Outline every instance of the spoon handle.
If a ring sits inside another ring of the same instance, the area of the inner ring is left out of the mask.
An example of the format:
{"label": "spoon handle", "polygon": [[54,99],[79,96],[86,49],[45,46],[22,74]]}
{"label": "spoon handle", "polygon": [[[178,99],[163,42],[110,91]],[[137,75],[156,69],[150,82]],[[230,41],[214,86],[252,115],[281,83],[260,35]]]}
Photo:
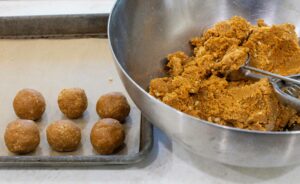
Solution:
{"label": "spoon handle", "polygon": [[266,76],[270,76],[271,77],[276,78],[289,82],[299,85],[300,85],[300,81],[292,78],[287,77],[280,75],[270,72],[263,70],[253,67],[245,65],[246,66],[242,66],[242,68],[248,70],[256,72],[262,74]]}

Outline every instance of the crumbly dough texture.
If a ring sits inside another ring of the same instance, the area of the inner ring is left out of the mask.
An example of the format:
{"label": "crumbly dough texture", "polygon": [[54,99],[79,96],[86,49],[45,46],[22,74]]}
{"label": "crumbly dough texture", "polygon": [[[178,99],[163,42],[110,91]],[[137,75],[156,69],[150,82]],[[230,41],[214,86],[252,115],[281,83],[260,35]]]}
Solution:
{"label": "crumbly dough texture", "polygon": [[88,103],[87,97],[84,90],[80,88],[70,88],[68,89],[63,89],[60,93],[58,97],[58,104],[61,111],[69,118],[73,119],[81,117],[85,110],[87,109]]}
{"label": "crumbly dough texture", "polygon": [[250,65],[265,70],[284,75],[288,75],[300,73],[300,49],[294,25],[290,24],[282,24],[270,26],[266,25],[262,19],[258,20],[258,25],[252,25],[243,18],[236,16],[228,20],[217,23],[215,26],[207,30],[202,36],[191,39],[191,44],[194,48],[192,57],[180,51],[168,55],[167,60],[168,76],[151,80],[150,85],[150,94],[167,104],[181,111],[196,117],[213,122],[218,124],[253,130],[272,131],[278,131],[282,130],[292,123],[298,123],[299,117],[295,110],[280,103],[271,85],[267,79],[254,80],[246,78],[240,73],[239,69],[246,61],[247,53],[249,53],[251,58]]}
{"label": "crumbly dough texture", "polygon": [[18,117],[22,119],[37,120],[41,118],[45,110],[46,106],[45,100],[41,93],[35,90],[31,89],[23,89],[18,92],[14,99],[13,103],[13,107],[15,112]]}
{"label": "crumbly dough texture", "polygon": [[98,114],[101,118],[111,118],[116,119],[121,122],[123,122],[130,112],[130,107],[126,98],[122,93],[118,92],[111,92],[101,96],[97,102],[96,109],[96,110]]}
{"label": "crumbly dough texture", "polygon": [[109,118],[104,118],[106,119],[102,119],[97,122],[96,122],[91,131],[90,137],[91,143],[95,150],[100,154],[102,154],[106,155],[111,154],[122,145],[125,139],[125,132],[123,127],[118,120],[113,119]]}
{"label": "crumbly dough texture", "polygon": [[63,152],[75,151],[78,147],[81,141],[81,129],[73,122],[69,120],[61,120],[54,122],[49,125],[46,130],[47,140],[52,149],[56,151]]}
{"label": "crumbly dough texture", "polygon": [[17,154],[24,154],[32,152],[36,149],[40,142],[40,137],[39,130],[36,124],[31,120],[16,120],[14,121],[9,123],[5,131],[4,137],[5,143],[9,151],[10,151]]}

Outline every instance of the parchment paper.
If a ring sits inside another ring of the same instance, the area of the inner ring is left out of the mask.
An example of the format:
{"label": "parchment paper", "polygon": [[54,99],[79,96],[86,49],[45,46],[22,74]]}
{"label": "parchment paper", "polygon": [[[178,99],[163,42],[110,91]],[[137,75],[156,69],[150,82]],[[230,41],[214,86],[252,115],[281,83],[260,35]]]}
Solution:
{"label": "parchment paper", "polygon": [[[37,151],[29,155],[92,155],[96,154],[93,150],[90,140],[90,130],[94,124],[99,118],[95,110],[95,105],[99,97],[105,93],[115,91],[122,91],[127,97],[131,106],[131,112],[124,125],[126,132],[125,146],[116,154],[133,154],[139,152],[141,113],[134,105],[127,94],[117,74],[108,45],[107,39],[72,39],[68,40],[0,40],[0,155],[14,155],[7,150],[4,143],[3,136],[7,124],[17,118],[13,110],[12,103],[13,99],[17,92],[23,88],[32,88],[38,90],[44,95],[47,105],[43,118],[36,123],[40,127],[41,141]],[[79,87],[84,89],[88,97],[88,108],[83,117],[74,121],[82,128],[82,144],[76,152],[60,153],[51,150],[47,142],[45,132],[47,125],[56,120],[63,119],[67,119],[60,111],[57,104],[57,96],[61,89],[71,87]]]}

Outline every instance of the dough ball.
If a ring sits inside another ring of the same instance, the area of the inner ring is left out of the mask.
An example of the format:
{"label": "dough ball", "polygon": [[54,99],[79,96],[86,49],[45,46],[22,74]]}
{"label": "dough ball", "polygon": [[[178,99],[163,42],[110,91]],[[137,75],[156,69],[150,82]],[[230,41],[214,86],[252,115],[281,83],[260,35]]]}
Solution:
{"label": "dough ball", "polygon": [[41,93],[35,90],[31,89],[24,89],[20,91],[19,91],[15,97],[13,103],[13,107],[15,112],[18,117],[22,119],[37,120],[41,118],[45,110],[46,105],[45,100]]}
{"label": "dough ball", "polygon": [[90,138],[92,144],[95,150],[100,154],[111,154],[118,148],[123,144],[125,137],[125,132],[123,127],[119,122],[119,121],[114,119],[108,118],[99,121],[94,125],[91,131]]}
{"label": "dough ball", "polygon": [[73,119],[78,118],[82,115],[87,108],[88,104],[87,97],[84,90],[80,88],[70,88],[68,89],[63,89],[60,93],[58,97],[58,103],[59,107],[63,114],[64,114],[69,118]]}
{"label": "dough ball", "polygon": [[98,114],[101,118],[112,118],[120,121],[121,122],[128,116],[130,111],[130,107],[126,98],[122,93],[116,92],[110,92],[112,93],[108,93],[100,97],[98,101],[96,106],[96,110]]}
{"label": "dough ball", "polygon": [[8,150],[14,153],[19,154],[24,154],[32,152],[36,149],[40,142],[40,136],[38,127],[33,120],[23,120],[19,119],[21,120],[16,120],[12,122],[10,122],[7,126],[4,137],[6,146],[7,146]]}
{"label": "dough ball", "polygon": [[47,128],[46,133],[47,137],[47,140],[52,149],[56,151],[63,152],[75,151],[78,147],[81,141],[81,130],[73,121],[67,120],[60,120],[50,124]]}

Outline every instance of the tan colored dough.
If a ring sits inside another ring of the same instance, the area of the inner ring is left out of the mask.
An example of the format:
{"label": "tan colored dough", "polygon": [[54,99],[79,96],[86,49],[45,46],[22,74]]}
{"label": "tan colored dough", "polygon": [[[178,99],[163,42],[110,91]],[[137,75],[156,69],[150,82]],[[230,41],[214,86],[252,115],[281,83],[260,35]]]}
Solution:
{"label": "tan colored dough", "polygon": [[18,92],[14,99],[13,104],[14,110],[17,116],[22,119],[37,120],[41,118],[45,110],[46,105],[45,100],[42,94],[39,92],[33,89],[22,89],[22,90]]}
{"label": "tan colored dough", "polygon": [[109,118],[106,118],[96,122],[91,131],[90,137],[91,143],[96,151],[100,154],[111,154],[118,148],[123,144],[125,137],[125,132],[123,127],[122,124],[120,124],[118,120],[113,119]]}
{"label": "tan colored dough", "polygon": [[23,120],[19,119],[9,123],[7,126],[4,137],[5,143],[9,151],[10,151],[17,154],[24,154],[32,152],[36,149],[40,142],[40,137],[39,130],[36,124],[31,120]]}
{"label": "tan colored dough", "polygon": [[244,129],[267,131],[280,131],[285,129],[291,122],[300,124],[299,117],[296,110],[281,103],[268,79],[252,80],[243,76],[239,69],[245,62],[249,53],[250,57],[250,65],[265,70],[282,75],[288,75],[300,73],[300,48],[294,25],[290,24],[281,24],[269,26],[260,19],[257,25],[251,25],[248,21],[241,17],[235,16],[228,20],[219,22],[202,34],[204,35],[191,39],[194,53],[190,56],[181,51],[176,52],[168,55],[167,60],[168,76],[161,78],[156,78],[151,80],[149,88],[149,93],[163,102],[181,111],[196,117],[222,125],[231,126]]}
{"label": "tan colored dough", "polygon": [[100,97],[98,101],[97,100],[96,110],[98,114],[101,118],[111,118],[119,120],[121,122],[123,122],[130,112],[130,107],[126,98],[122,93],[118,92],[110,92],[112,93],[108,93]]}
{"label": "tan colored dough", "polygon": [[78,147],[81,141],[81,130],[73,121],[67,120],[60,120],[50,124],[47,128],[46,132],[47,138],[47,140],[52,149],[56,151],[63,152],[75,151]]}
{"label": "tan colored dough", "polygon": [[58,97],[58,103],[59,107],[63,114],[64,114],[69,118],[73,119],[78,118],[83,114],[86,109],[87,109],[88,103],[87,97],[84,90],[80,88],[71,88],[67,89],[63,89],[60,93]]}

